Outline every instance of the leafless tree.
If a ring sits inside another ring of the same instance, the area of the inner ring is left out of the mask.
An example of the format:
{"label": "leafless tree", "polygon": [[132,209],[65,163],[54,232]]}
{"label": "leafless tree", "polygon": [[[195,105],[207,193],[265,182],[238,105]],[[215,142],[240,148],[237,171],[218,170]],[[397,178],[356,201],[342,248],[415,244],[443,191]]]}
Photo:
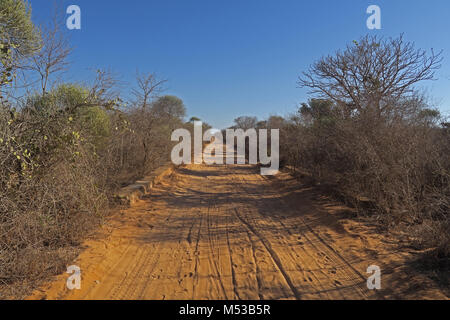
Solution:
{"label": "leafless tree", "polygon": [[311,66],[309,70],[299,77],[298,84],[300,88],[309,88],[311,94],[317,94],[320,98],[329,99],[337,103],[349,115],[355,112],[361,112],[368,109],[375,110],[379,115],[391,108],[401,98],[414,95],[414,85],[424,80],[433,80],[435,71],[439,68],[442,60],[441,52],[435,53],[433,49],[429,55],[425,50],[415,48],[414,43],[406,42],[401,34],[399,38],[382,39],[375,36],[367,36],[361,39],[359,43],[355,41],[343,51],[338,51],[335,55],[322,58]]}
{"label": "leafless tree", "polygon": [[138,104],[142,109],[146,109],[152,99],[160,94],[164,89],[162,85],[168,81],[164,79],[158,79],[156,75],[152,73],[147,73],[141,74],[137,71],[136,76],[137,88],[133,89],[132,93],[136,99],[137,106]]}
{"label": "leafless tree", "polygon": [[117,102],[120,98],[120,86],[124,84],[119,80],[119,76],[110,69],[95,69],[96,76],[94,82],[90,86],[90,92],[89,97],[98,104],[105,106],[109,104]]}
{"label": "leafless tree", "polygon": [[64,33],[60,26],[61,18],[56,7],[55,8],[55,13],[51,22],[47,25],[41,27],[42,43],[42,47],[40,51],[31,58],[31,62],[28,68],[38,74],[38,81],[40,85],[40,89],[43,95],[45,94],[52,76],[66,71],[69,65],[68,57],[72,52],[72,48],[67,37]]}

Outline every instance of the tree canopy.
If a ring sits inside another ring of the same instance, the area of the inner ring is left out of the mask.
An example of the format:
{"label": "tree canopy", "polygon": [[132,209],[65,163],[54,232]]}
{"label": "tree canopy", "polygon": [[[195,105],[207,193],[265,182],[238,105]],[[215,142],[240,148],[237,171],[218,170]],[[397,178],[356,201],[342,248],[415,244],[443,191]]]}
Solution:
{"label": "tree canopy", "polygon": [[2,0],[0,3],[0,59],[1,63],[0,74],[0,86],[11,82],[14,75],[14,71],[20,61],[40,49],[40,36],[38,30],[31,20],[31,9],[28,3],[22,0]]}
{"label": "tree canopy", "polygon": [[186,109],[182,100],[178,97],[169,95],[166,95],[159,98],[153,103],[152,107],[152,111],[158,116],[164,117],[166,116],[178,118],[181,120],[186,116]]}

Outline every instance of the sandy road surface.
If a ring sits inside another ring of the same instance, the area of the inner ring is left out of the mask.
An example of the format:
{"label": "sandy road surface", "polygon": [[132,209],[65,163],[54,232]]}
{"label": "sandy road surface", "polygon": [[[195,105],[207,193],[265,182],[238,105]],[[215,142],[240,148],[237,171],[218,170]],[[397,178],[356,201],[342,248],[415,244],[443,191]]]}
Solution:
{"label": "sandy road surface", "polygon": [[[400,298],[446,298],[430,280],[415,273],[407,265],[413,254],[398,249],[397,241],[377,234],[373,228],[348,218],[348,209],[323,197],[314,190],[300,185],[298,181],[285,173],[269,178],[261,176],[255,167],[244,165],[217,166],[191,165],[180,169],[168,179],[154,188],[151,193],[134,208],[122,211],[99,231],[103,236],[86,242],[86,248],[74,263],[82,268],[82,289],[69,291],[66,287],[67,274],[61,275],[33,295],[32,299],[367,299]],[[382,291],[368,290],[366,268],[373,264],[382,267]]]}

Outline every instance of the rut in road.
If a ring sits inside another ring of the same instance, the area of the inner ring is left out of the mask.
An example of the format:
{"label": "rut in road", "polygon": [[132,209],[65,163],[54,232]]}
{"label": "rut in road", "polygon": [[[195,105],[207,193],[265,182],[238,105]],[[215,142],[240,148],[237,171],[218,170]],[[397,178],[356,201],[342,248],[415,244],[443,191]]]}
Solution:
{"label": "rut in road", "polygon": [[[348,209],[324,198],[312,188],[304,186],[285,172],[273,178],[262,177],[257,168],[249,165],[228,165],[220,166],[191,165],[177,169],[172,177],[156,186],[136,207],[124,211],[104,227],[105,238],[88,241],[87,248],[75,262],[82,270],[82,290],[68,291],[65,287],[66,275],[62,275],[32,298],[63,299],[376,299],[404,297],[398,276],[404,257],[378,235],[362,225],[343,219],[342,215]],[[367,288],[366,268],[372,264],[379,264],[386,273],[382,284],[395,286],[396,290],[374,291]],[[422,297],[427,294],[435,297],[440,292],[429,289],[419,293]],[[424,283],[423,278],[417,277],[417,283]],[[409,283],[412,274],[407,274]]]}

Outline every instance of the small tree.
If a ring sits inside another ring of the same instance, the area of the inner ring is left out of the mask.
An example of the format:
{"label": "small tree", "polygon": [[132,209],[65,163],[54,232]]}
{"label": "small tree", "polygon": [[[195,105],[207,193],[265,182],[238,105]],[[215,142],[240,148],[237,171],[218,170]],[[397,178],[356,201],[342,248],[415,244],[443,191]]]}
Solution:
{"label": "small tree", "polygon": [[333,118],[333,114],[334,102],[330,100],[320,99],[312,99],[307,103],[302,103],[298,111],[304,124],[321,124],[329,122]]}
{"label": "small tree", "polygon": [[167,95],[162,97],[161,97],[153,103],[152,107],[152,111],[154,112],[157,117],[164,118],[176,118],[182,120],[186,115],[186,109],[183,102],[180,98],[173,96]]}
{"label": "small tree", "polygon": [[52,20],[49,24],[42,27],[42,47],[37,53],[32,56],[31,62],[27,69],[29,69],[37,74],[39,79],[40,88],[39,88],[43,96],[47,91],[51,77],[57,74],[65,72],[69,65],[68,58],[72,51],[72,47],[70,45],[66,36],[60,27],[62,19],[59,16],[55,7],[55,13]]}
{"label": "small tree", "polygon": [[247,130],[252,128],[256,128],[257,126],[258,121],[256,117],[246,116],[242,116],[235,119],[234,118],[235,127],[239,129]]}
{"label": "small tree", "polygon": [[267,120],[267,128],[270,129],[282,129],[285,124],[285,120],[284,118],[280,116],[272,115]]}
{"label": "small tree", "polygon": [[163,79],[162,80],[158,79],[153,73],[140,74],[138,71],[136,75],[137,88],[133,89],[132,92],[136,100],[136,104],[140,106],[142,109],[146,109],[150,104],[152,99],[159,95],[163,90],[163,84],[168,81]]}
{"label": "small tree", "polygon": [[439,68],[442,60],[441,53],[435,53],[432,49],[429,55],[424,50],[416,49],[413,43],[404,41],[403,36],[393,39],[380,39],[375,36],[367,36],[349,46],[343,51],[339,51],[333,56],[324,57],[312,65],[297,81],[300,88],[309,88],[311,94],[317,94],[320,98],[330,100],[336,103],[342,110],[347,117],[356,113],[373,112],[379,116],[392,112],[396,107],[396,102],[403,99],[414,96],[415,92],[414,85],[421,81],[433,79],[435,70]]}

